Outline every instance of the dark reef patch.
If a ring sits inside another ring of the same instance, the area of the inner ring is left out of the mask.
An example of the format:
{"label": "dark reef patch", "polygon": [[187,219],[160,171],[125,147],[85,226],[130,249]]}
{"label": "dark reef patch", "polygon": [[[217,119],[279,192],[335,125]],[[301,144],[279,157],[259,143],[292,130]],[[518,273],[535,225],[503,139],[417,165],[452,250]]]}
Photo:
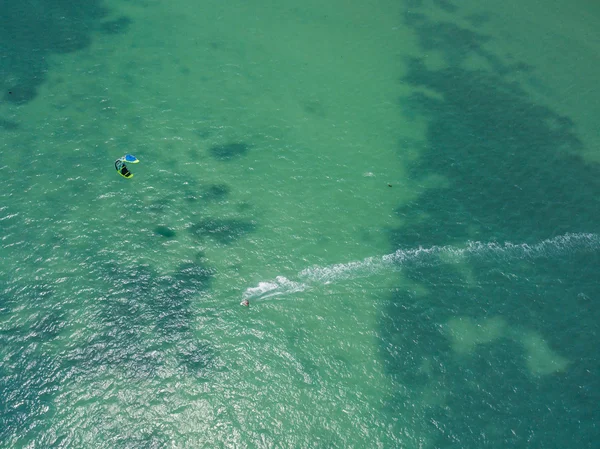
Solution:
{"label": "dark reef patch", "polygon": [[458,8],[454,3],[449,0],[433,0],[434,5],[443,10],[450,13],[455,13],[458,9]]}
{"label": "dark reef patch", "polygon": [[170,228],[166,226],[157,226],[154,231],[155,233],[156,234],[166,238],[173,238],[176,236],[176,232]]}
{"label": "dark reef patch", "polygon": [[3,44],[2,64],[0,68],[0,90],[4,93],[3,97],[5,101],[18,105],[27,103],[36,97],[38,87],[45,81],[48,68],[47,59],[51,53],[66,53],[80,50],[89,46],[92,38],[92,30],[97,29],[96,22],[100,22],[108,13],[101,0],[86,1],[84,5],[80,3],[61,0],[47,0],[41,3],[33,0],[24,0],[19,2],[3,2],[0,17],[0,40]]}
{"label": "dark reef patch", "polygon": [[207,201],[220,201],[226,198],[229,194],[231,189],[227,185],[223,184],[216,184],[210,186],[204,190],[202,194],[202,198]]}
{"label": "dark reef patch", "polygon": [[104,34],[111,35],[121,34],[127,32],[128,29],[132,22],[130,18],[123,16],[117,19],[101,23],[100,27],[100,31]]}
{"label": "dark reef patch", "polygon": [[[600,378],[588,374],[598,370],[598,354],[590,355],[590,345],[599,333],[600,309],[582,305],[582,299],[600,296],[596,273],[600,270],[599,252],[570,252],[569,233],[600,235],[597,213],[600,208],[600,168],[580,158],[583,148],[573,121],[532,98],[521,84],[506,76],[517,71],[535,72],[535,68],[513,60],[508,63],[484,47],[494,37],[448,22],[436,23],[427,16],[428,10],[413,0],[414,9],[405,15],[405,23],[413,28],[424,54],[438,53],[448,65],[442,68],[430,68],[425,58],[411,58],[402,81],[415,91],[400,101],[404,115],[427,121],[427,131],[417,159],[407,171],[411,181],[418,184],[432,178],[444,180],[441,186],[425,189],[420,196],[396,209],[404,224],[390,232],[391,249],[440,246],[463,247],[467,241],[536,244],[555,237],[562,254],[533,260],[484,257],[467,258],[462,269],[453,264],[403,266],[402,275],[425,289],[420,295],[407,291],[391,293],[389,304],[380,314],[381,352],[388,374],[403,390],[389,400],[387,411],[394,416],[410,414],[405,404],[422,401],[421,393],[438,389],[445,392],[442,406],[428,406],[405,419],[425,423],[430,447],[488,448],[573,446],[591,449],[600,436],[597,424],[600,413],[593,405],[600,402]],[[493,342],[478,345],[467,355],[457,355],[448,332],[448,322],[455,317],[465,317],[479,323],[497,316],[512,329]],[[529,371],[531,358],[526,346],[528,332],[543,339],[552,351],[572,362],[564,372],[538,376]],[[466,62],[474,56],[487,63],[488,68],[471,69]]]}
{"label": "dark reef patch", "polygon": [[201,239],[207,238],[211,238],[222,244],[228,244],[249,233],[253,232],[256,227],[253,222],[237,219],[220,219],[208,218],[197,223],[190,228],[190,232],[197,237]]}
{"label": "dark reef patch", "polygon": [[4,129],[8,131],[13,131],[19,129],[20,125],[16,122],[8,120],[2,119],[0,117],[0,128]]}
{"label": "dark reef patch", "polygon": [[230,161],[241,157],[247,154],[250,149],[249,145],[242,143],[229,143],[231,144],[220,145],[214,146],[209,149],[209,152],[213,158],[222,161]]}

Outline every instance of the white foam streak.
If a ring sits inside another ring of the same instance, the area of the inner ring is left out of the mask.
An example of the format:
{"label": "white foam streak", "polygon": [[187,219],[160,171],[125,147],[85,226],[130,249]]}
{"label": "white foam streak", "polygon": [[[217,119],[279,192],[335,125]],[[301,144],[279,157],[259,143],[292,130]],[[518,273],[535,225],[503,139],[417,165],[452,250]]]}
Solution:
{"label": "white foam streak", "polygon": [[299,282],[292,281],[280,275],[274,281],[262,282],[256,287],[247,289],[243,299],[264,298],[308,290],[313,285],[320,285],[371,276],[385,271],[396,270],[406,266],[433,266],[445,263],[458,263],[471,259],[483,259],[498,262],[504,262],[512,260],[530,260],[540,258],[563,257],[569,254],[600,250],[600,236],[595,234],[571,233],[542,241],[532,245],[523,243],[469,242],[462,248],[450,246],[435,246],[428,248],[419,247],[415,249],[405,250],[400,249],[393,253],[378,257],[370,257],[363,260],[325,266],[314,266],[303,270],[297,275]]}
{"label": "white foam streak", "polygon": [[303,291],[308,287],[306,284],[292,281],[282,276],[278,276],[275,280],[268,282],[260,282],[257,287],[247,289],[243,295],[243,299],[258,298],[264,299],[269,297]]}

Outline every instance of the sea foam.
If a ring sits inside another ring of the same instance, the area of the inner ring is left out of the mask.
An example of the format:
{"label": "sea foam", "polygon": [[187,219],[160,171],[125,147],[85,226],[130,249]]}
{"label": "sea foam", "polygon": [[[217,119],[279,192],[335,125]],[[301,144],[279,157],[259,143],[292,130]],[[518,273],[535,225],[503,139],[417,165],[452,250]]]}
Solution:
{"label": "sea foam", "polygon": [[412,249],[400,249],[393,253],[381,256],[369,257],[362,260],[323,266],[313,266],[296,273],[296,282],[280,275],[273,280],[259,283],[256,287],[248,288],[243,295],[244,299],[262,299],[278,295],[285,295],[308,290],[314,286],[331,284],[337,282],[362,278],[393,270],[400,270],[406,266],[432,266],[450,263],[458,263],[468,260],[487,260],[500,263],[512,260],[531,260],[540,258],[563,257],[570,254],[600,250],[600,236],[595,234],[577,233],[569,233],[532,244],[507,242],[503,243],[470,241],[464,247],[446,246],[419,247]]}

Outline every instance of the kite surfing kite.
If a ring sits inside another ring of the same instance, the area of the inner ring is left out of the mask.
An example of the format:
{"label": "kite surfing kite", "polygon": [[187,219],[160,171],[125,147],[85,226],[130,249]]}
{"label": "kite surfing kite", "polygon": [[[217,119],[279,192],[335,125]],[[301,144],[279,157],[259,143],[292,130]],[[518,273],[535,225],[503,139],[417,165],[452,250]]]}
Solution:
{"label": "kite surfing kite", "polygon": [[132,164],[139,163],[139,161],[134,155],[127,154],[122,157],[117,159],[115,162],[115,168],[120,175],[126,178],[132,178],[133,174],[129,171],[126,165],[126,162]]}

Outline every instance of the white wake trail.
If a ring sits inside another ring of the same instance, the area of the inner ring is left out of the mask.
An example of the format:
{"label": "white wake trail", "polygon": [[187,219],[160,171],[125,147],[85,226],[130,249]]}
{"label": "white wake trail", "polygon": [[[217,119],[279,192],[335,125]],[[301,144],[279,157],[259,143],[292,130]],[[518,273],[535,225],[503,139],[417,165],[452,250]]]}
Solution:
{"label": "white wake trail", "polygon": [[400,249],[393,253],[382,256],[366,258],[362,260],[325,266],[315,266],[299,271],[296,282],[281,276],[267,282],[260,282],[257,287],[248,288],[243,295],[244,299],[260,299],[304,291],[318,285],[325,285],[341,281],[362,278],[392,270],[399,270],[406,266],[434,266],[446,263],[458,263],[468,260],[481,259],[502,262],[513,260],[531,260],[540,258],[563,257],[570,254],[600,250],[600,236],[595,234],[577,233],[569,233],[533,244],[519,243],[520,244],[489,242],[469,242],[462,248],[451,246],[437,246],[404,250]]}

